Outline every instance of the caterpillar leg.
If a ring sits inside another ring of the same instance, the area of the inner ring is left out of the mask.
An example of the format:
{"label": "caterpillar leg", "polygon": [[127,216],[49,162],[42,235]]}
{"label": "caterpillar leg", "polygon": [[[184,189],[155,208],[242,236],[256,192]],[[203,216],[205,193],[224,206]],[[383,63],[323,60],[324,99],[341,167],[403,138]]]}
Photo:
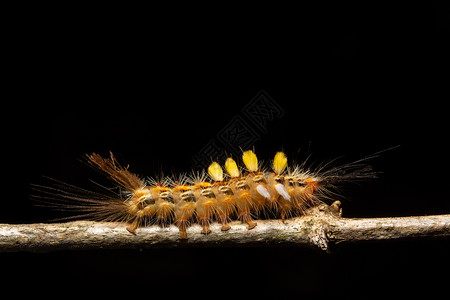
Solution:
{"label": "caterpillar leg", "polygon": [[248,224],[248,229],[250,230],[256,227],[257,223],[252,220],[251,213],[252,203],[248,185],[247,185],[244,180],[243,182],[239,182],[236,186],[242,191],[240,191],[236,200],[236,204],[238,212],[239,218],[244,222]]}
{"label": "caterpillar leg", "polygon": [[246,223],[248,224],[248,230],[250,230],[256,227],[257,225],[257,223],[251,218],[250,213],[246,213],[241,215],[241,220]]}
{"label": "caterpillar leg", "polygon": [[195,203],[182,200],[175,205],[175,215],[176,223],[179,229],[180,233],[180,239],[188,239],[187,232],[187,228],[190,220],[194,214],[195,210]]}
{"label": "caterpillar leg", "polygon": [[284,224],[286,217],[286,212],[285,211],[281,211],[281,220]]}
{"label": "caterpillar leg", "polygon": [[223,215],[219,215],[219,218],[222,225],[221,227],[221,231],[227,231],[231,229],[231,227],[228,223],[228,219],[229,219],[228,215],[222,214]]}
{"label": "caterpillar leg", "polygon": [[219,194],[217,212],[218,217],[222,225],[221,230],[222,231],[227,231],[231,228],[229,224],[228,226],[228,222],[230,219],[230,215],[234,213],[235,211],[235,207],[233,199],[233,194],[230,188],[228,187],[223,187],[219,188]]}
{"label": "caterpillar leg", "polygon": [[136,235],[136,230],[139,226],[139,221],[137,217],[130,225],[126,227],[126,230],[131,233],[131,234]]}
{"label": "caterpillar leg", "polygon": [[140,227],[143,224],[150,220],[155,214],[155,207],[154,203],[155,203],[151,197],[142,197],[138,198],[134,198],[127,203],[127,213],[133,216],[133,219],[129,226],[126,227],[127,231],[136,236],[136,229]]}
{"label": "caterpillar leg", "polygon": [[280,216],[283,223],[285,222],[286,218],[290,218],[293,217],[293,211],[295,208],[292,202],[288,201],[284,199],[279,199],[277,208],[280,213]]}
{"label": "caterpillar leg", "polygon": [[199,220],[199,223],[202,227],[201,233],[206,235],[212,232],[210,228],[210,222],[209,218],[203,218]]}
{"label": "caterpillar leg", "polygon": [[197,202],[197,215],[199,220],[199,224],[203,227],[202,228],[201,234],[207,234],[211,233],[210,227],[210,221],[211,217],[215,214],[217,207],[217,201],[214,192],[209,188],[201,190],[199,199]]}
{"label": "caterpillar leg", "polygon": [[187,230],[187,225],[188,221],[186,220],[179,220],[177,223],[180,233],[179,239],[184,240],[188,239]]}

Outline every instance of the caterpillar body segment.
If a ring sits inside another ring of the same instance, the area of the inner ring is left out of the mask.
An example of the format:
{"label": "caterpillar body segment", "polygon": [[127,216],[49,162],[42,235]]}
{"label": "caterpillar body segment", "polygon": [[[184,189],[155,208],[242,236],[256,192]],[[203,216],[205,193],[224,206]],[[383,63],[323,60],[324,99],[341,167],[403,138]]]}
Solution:
{"label": "caterpillar body segment", "polygon": [[232,215],[234,215],[236,212],[235,198],[233,190],[230,185],[220,185],[215,187],[217,198],[217,217],[222,225],[221,230],[226,231],[232,228],[228,224]]}
{"label": "caterpillar body segment", "polygon": [[174,216],[175,220],[180,232],[180,239],[187,239],[187,228],[189,224],[194,217],[196,209],[196,204],[192,186],[187,185],[183,184],[178,184],[173,187],[172,191],[174,202]]}
{"label": "caterpillar body segment", "polygon": [[93,217],[97,220],[120,221],[127,223],[126,229],[134,235],[139,228],[154,224],[166,225],[174,224],[178,227],[181,239],[188,239],[187,230],[191,223],[198,223],[201,227],[201,233],[206,234],[211,233],[210,223],[215,222],[221,223],[221,231],[227,231],[231,228],[230,221],[236,219],[247,224],[249,231],[257,226],[256,218],[262,215],[280,218],[282,222],[291,217],[306,215],[308,209],[321,204],[324,199],[334,196],[333,189],[343,182],[375,177],[375,173],[364,163],[366,159],[362,159],[355,162],[327,169],[321,168],[316,171],[305,170],[302,166],[288,166],[288,159],[282,151],[276,153],[270,167],[266,169],[262,168],[255,153],[249,150],[242,153],[242,162],[246,168],[239,168],[235,160],[227,158],[223,167],[217,162],[212,162],[207,171],[181,175],[176,178],[164,177],[158,179],[143,179],[118,163],[112,153],[106,159],[95,153],[86,156],[89,165],[104,174],[120,191],[119,195],[104,197],[100,194],[71,186],[66,184],[65,189],[47,188],[40,189],[48,196],[43,197],[51,200],[60,199],[74,203],[73,210],[83,211],[85,217]]}

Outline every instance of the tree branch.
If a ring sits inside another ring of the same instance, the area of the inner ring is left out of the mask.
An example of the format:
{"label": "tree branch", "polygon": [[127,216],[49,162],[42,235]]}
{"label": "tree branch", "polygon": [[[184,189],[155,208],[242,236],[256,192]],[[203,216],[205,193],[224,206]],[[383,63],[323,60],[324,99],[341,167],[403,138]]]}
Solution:
{"label": "tree branch", "polygon": [[329,250],[331,244],[344,243],[352,243],[371,240],[393,240],[411,238],[439,238],[450,237],[450,215],[439,215],[411,217],[354,219],[341,217],[340,202],[337,201],[330,206],[324,205],[311,209],[307,216],[290,219],[283,223],[279,220],[258,220],[258,226],[249,231],[246,225],[239,222],[234,222],[229,231],[221,232],[220,225],[216,224],[211,225],[212,233],[208,235],[200,234],[201,228],[195,224],[188,228],[189,240],[180,240],[178,228],[173,225],[163,228],[156,225],[138,229],[137,234],[133,235],[128,232],[123,224],[101,222],[81,221],[62,223],[13,224],[0,224],[0,252],[30,251],[35,252],[53,251],[57,250],[142,248],[191,246],[195,247],[208,246],[238,246],[291,245],[318,248],[324,250]]}

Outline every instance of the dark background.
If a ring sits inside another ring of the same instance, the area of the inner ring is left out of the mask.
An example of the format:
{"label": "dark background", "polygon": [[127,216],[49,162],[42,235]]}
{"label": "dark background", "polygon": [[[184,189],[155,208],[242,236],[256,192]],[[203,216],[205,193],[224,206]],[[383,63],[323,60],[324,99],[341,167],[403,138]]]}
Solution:
{"label": "dark background", "polygon": [[[86,153],[97,152],[106,156],[110,150],[133,171],[143,176],[191,170],[193,157],[231,121],[262,90],[285,111],[283,115],[269,122],[254,144],[258,156],[268,162],[279,149],[284,149],[290,158],[300,161],[310,154],[314,163],[342,157],[338,162],[348,162],[393,146],[401,145],[371,162],[376,170],[382,172],[379,179],[343,188],[343,210],[346,217],[406,216],[450,213],[447,191],[447,120],[449,48],[449,11],[439,2],[428,2],[420,5],[347,6],[295,8],[255,7],[227,12],[225,8],[197,17],[181,12],[150,10],[149,15],[117,15],[108,9],[81,13],[52,13],[42,6],[37,14],[33,8],[20,9],[11,23],[5,47],[9,54],[3,58],[8,71],[2,122],[7,182],[0,217],[2,223],[47,222],[55,216],[49,209],[35,208],[29,197],[31,183],[45,183],[44,175],[89,188],[89,179],[101,178],[79,160]],[[111,291],[131,295],[136,293],[211,296],[226,294],[238,296],[237,288],[243,288],[252,296],[272,292],[276,295],[354,295],[359,298],[389,294],[438,293],[445,290],[449,240],[432,241],[424,240],[365,244],[340,248],[332,255],[294,248],[202,249],[173,249],[121,251],[63,252],[44,254],[17,253],[1,254],[2,270],[12,283],[26,279],[33,293],[52,294],[57,286],[80,294]]]}

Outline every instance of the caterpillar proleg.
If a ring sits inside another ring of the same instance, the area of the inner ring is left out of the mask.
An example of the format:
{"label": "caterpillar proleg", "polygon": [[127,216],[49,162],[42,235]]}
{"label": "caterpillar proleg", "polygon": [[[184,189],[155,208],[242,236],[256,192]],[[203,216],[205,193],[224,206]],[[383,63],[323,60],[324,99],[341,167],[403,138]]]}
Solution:
{"label": "caterpillar proleg", "polygon": [[126,229],[134,235],[139,228],[154,224],[174,224],[178,227],[181,239],[188,239],[187,229],[191,223],[198,223],[202,228],[201,233],[206,235],[211,233],[210,222],[220,222],[222,232],[230,229],[230,220],[237,219],[247,224],[249,231],[257,226],[257,219],[262,216],[284,220],[297,216],[305,215],[308,209],[319,205],[328,199],[333,200],[337,197],[336,188],[346,182],[377,177],[377,173],[367,164],[367,160],[376,157],[380,152],[353,162],[334,167],[324,164],[313,170],[301,165],[289,165],[287,157],[284,152],[277,152],[270,164],[266,166],[259,161],[254,151],[249,150],[242,153],[243,168],[231,157],[227,158],[223,167],[217,162],[212,162],[206,171],[189,174],[182,174],[177,177],[143,178],[131,172],[128,167],[122,167],[112,153],[106,158],[94,153],[85,157],[89,165],[103,174],[114,184],[114,188],[103,188],[104,192],[96,192],[80,188],[55,180],[53,186],[33,185],[41,194],[33,196],[48,205],[65,210],[71,210],[77,213],[76,217],[82,217],[100,221],[117,221],[126,223]]}

